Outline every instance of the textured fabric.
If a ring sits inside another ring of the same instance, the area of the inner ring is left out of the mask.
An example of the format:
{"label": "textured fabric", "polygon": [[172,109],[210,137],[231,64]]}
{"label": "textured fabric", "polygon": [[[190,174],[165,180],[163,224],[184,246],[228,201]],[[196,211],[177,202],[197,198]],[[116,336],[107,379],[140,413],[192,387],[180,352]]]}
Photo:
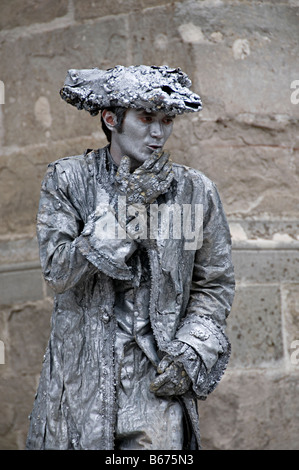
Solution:
{"label": "textured fabric", "polygon": [[84,109],[92,115],[97,115],[100,110],[114,106],[128,107],[137,109],[142,108],[174,114],[181,114],[185,112],[201,111],[202,105],[200,97],[189,89],[191,82],[187,75],[178,68],[174,69],[166,66],[149,66],[143,65],[126,67],[118,65],[112,69],[106,70],[101,70],[97,68],[77,70],[73,69],[69,70],[63,87],[60,91],[61,97],[68,103],[80,109]]}
{"label": "textured fabric", "polygon": [[136,344],[132,341],[131,345],[127,345],[122,361],[121,368],[121,375],[117,389],[117,402],[118,406],[115,437],[116,449],[121,450],[179,450],[183,449],[183,413],[181,404],[174,398],[157,398],[149,389],[151,381],[156,377],[156,369]]}
{"label": "textured fabric", "polygon": [[184,441],[183,430],[183,413],[181,404],[174,398],[157,398],[150,390],[150,385],[157,375],[156,368],[159,362],[156,350],[156,345],[150,325],[149,313],[150,275],[146,251],[137,249],[133,256],[136,266],[134,281],[114,282],[115,296],[114,312],[117,323],[115,349],[116,385],[117,394],[116,396],[117,408],[115,438],[115,448],[119,450],[158,450],[162,449],[175,450],[182,450]]}
{"label": "textured fabric", "polygon": [[[46,280],[55,292],[51,333],[44,361],[38,390],[31,416],[27,444],[28,449],[113,449],[117,414],[116,389],[116,336],[117,324],[114,308],[116,291],[115,284],[134,280],[136,267],[132,261],[139,244],[133,240],[115,239],[110,248],[95,244],[93,233],[81,234],[100,201],[109,203],[114,193],[113,182],[114,174],[108,160],[106,148],[78,156],[66,158],[50,164],[42,185],[37,224],[42,269]],[[195,434],[199,436],[197,416],[194,412],[194,397],[205,398],[219,382],[229,359],[230,346],[224,332],[226,318],[230,310],[234,293],[234,278],[231,256],[230,233],[217,190],[214,184],[200,172],[174,164],[174,178],[169,191],[157,201],[158,207],[164,204],[190,205],[200,204],[203,208],[203,222],[202,245],[197,249],[186,249],[184,236],[178,239],[161,237],[158,232],[156,239],[140,241],[148,256],[150,272],[148,314],[156,351],[152,347],[153,343],[146,335],[142,336],[153,354],[152,363],[166,353],[175,354],[173,346],[179,341],[189,345],[197,356],[186,356],[186,367],[192,380],[191,390],[181,400],[188,412]],[[204,364],[208,373],[204,380],[199,365]]]}

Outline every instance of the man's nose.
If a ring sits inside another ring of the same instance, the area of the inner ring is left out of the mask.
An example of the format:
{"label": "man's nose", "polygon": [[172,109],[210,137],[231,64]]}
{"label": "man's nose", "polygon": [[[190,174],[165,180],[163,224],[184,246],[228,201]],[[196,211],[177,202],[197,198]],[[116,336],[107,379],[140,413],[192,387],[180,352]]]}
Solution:
{"label": "man's nose", "polygon": [[156,121],[151,124],[150,133],[150,135],[155,138],[161,138],[164,136],[164,132],[163,127],[161,123],[157,121]]}

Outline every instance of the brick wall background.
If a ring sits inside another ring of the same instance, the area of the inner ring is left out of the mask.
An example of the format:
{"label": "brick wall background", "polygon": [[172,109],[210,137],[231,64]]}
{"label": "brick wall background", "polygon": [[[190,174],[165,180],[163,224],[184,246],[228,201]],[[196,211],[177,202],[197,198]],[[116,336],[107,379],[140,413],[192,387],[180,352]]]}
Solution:
{"label": "brick wall background", "polygon": [[0,77],[5,93],[0,106],[0,310],[0,449],[23,449],[32,405],[49,331],[52,297],[41,276],[35,233],[35,218],[38,204],[40,185],[48,163],[61,157],[81,153],[87,148],[96,148],[106,144],[98,119],[83,111],[78,111],[61,100],[58,92],[69,68],[109,67],[114,65],[149,64],[179,66],[192,78],[194,90],[202,96],[204,107],[203,112],[178,118],[169,145],[173,160],[198,168],[217,183],[229,219],[233,240],[233,252],[237,281],[237,292],[227,331],[232,343],[232,355],[228,370],[218,388],[206,401],[199,404],[203,445],[207,449],[299,449],[299,443],[299,215],[299,138],[298,127],[299,113],[298,94],[291,87],[292,82],[299,79],[299,0],[265,1],[209,0],[0,0]]}

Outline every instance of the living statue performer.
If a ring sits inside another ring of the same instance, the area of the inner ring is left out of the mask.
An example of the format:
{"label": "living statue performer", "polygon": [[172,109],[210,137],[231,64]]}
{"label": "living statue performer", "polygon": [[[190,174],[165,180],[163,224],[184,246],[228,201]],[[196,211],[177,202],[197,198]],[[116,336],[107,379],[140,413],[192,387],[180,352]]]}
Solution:
{"label": "living statue performer", "polygon": [[[44,359],[40,381],[31,416],[27,442],[27,449],[169,450],[200,449],[197,399],[204,399],[215,389],[227,365],[230,353],[230,343],[224,332],[234,295],[234,279],[229,228],[215,184],[199,171],[172,162],[163,147],[171,133],[176,115],[202,110],[200,97],[189,89],[192,81],[178,68],[145,65],[125,67],[119,65],[108,70],[90,69],[70,70],[60,94],[65,101],[94,115],[101,113],[102,126],[109,143],[104,149],[88,150],[82,155],[64,158],[49,164],[42,186],[37,222],[37,230],[42,268],[45,279],[55,292],[50,338]],[[184,136],[186,149],[188,153],[188,136]]]}

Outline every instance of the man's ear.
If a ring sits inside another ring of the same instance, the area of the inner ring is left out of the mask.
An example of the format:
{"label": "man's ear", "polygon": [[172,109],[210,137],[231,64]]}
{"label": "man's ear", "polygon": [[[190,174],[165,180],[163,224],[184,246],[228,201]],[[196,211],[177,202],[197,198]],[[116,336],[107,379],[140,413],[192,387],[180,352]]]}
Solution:
{"label": "man's ear", "polygon": [[117,123],[117,118],[115,114],[113,112],[106,109],[105,108],[102,112],[102,117],[106,126],[111,132],[115,131],[115,127]]}

